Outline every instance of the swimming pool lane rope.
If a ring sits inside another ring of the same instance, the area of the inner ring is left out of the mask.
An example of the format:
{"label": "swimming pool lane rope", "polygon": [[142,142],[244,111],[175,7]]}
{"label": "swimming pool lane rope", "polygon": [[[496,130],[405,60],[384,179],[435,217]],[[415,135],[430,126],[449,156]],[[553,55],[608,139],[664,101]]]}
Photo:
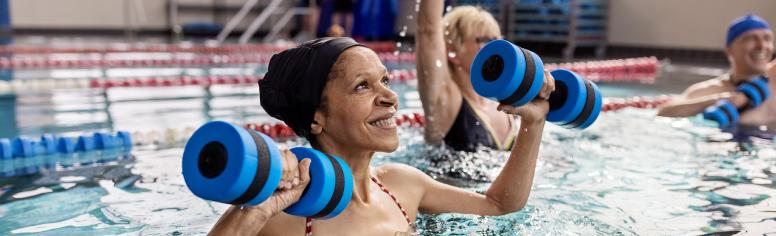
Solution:
{"label": "swimming pool lane rope", "polygon": [[[135,137],[135,145],[139,146],[148,145],[175,146],[171,144],[180,144],[185,142],[188,137],[195,131],[196,127],[186,127],[182,129],[173,129],[142,131],[132,132],[132,137]],[[671,100],[673,96],[665,95],[650,97],[643,96],[628,98],[606,98],[602,107],[602,112],[612,112],[628,108],[639,109],[653,109]],[[285,141],[297,138],[292,129],[283,123],[246,123],[242,127],[260,132],[278,141]],[[395,117],[396,125],[402,128],[420,128],[424,126],[426,121],[424,115],[419,113],[405,113]]]}
{"label": "swimming pool lane rope", "polygon": [[[285,45],[267,44],[252,44],[248,45],[236,44],[230,44],[217,46],[178,44],[180,45],[166,44],[136,45],[117,44],[104,47],[50,47],[28,46],[6,46],[0,47],[0,53],[6,54],[10,53],[17,54],[82,54],[105,53],[220,53],[254,53],[258,52],[273,53],[281,51],[296,46],[292,44]],[[391,52],[396,51],[396,42],[364,42],[361,43],[378,52]]]}
{"label": "swimming pool lane rope", "polygon": [[[48,92],[60,89],[64,90],[83,89],[108,89],[116,87],[130,88],[135,87],[163,87],[186,86],[207,86],[216,84],[245,85],[254,85],[263,77],[259,75],[215,75],[201,76],[178,75],[174,76],[113,77],[45,79],[19,79],[8,81],[0,80],[0,94],[35,92]],[[653,83],[657,75],[659,63],[653,56],[644,58],[636,58],[556,64],[546,64],[546,68],[550,69],[559,68],[566,68],[581,74],[585,78],[595,82],[630,82]],[[413,83],[417,78],[417,71],[413,69],[397,69],[391,71],[389,76],[393,81],[401,83]]]}
{"label": "swimming pool lane rope", "polygon": [[[115,134],[100,132],[73,137],[44,135],[38,140],[27,137],[19,137],[11,139],[0,139],[0,175],[5,177],[34,174],[44,171],[51,171],[88,166],[100,165],[106,163],[130,159],[132,147],[153,146],[160,148],[176,147],[186,142],[196,129],[196,127],[186,127],[182,129],[172,129],[128,132],[120,131]],[[608,112],[629,108],[649,109],[654,108],[670,100],[671,96],[664,95],[655,97],[606,98],[601,111]],[[297,138],[292,129],[283,123],[247,123],[242,127],[260,132],[277,141],[283,142]],[[395,117],[396,125],[402,128],[419,128],[425,126],[425,117],[419,113],[405,113]]]}

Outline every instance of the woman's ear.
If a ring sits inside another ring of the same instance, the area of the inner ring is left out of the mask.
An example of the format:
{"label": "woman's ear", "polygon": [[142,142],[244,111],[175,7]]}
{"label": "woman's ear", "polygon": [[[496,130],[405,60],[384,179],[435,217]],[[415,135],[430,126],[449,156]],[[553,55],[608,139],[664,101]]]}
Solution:
{"label": "woman's ear", "polygon": [[311,124],[311,133],[317,135],[321,134],[324,128],[325,120],[326,118],[322,111],[318,110],[316,110],[313,120]]}

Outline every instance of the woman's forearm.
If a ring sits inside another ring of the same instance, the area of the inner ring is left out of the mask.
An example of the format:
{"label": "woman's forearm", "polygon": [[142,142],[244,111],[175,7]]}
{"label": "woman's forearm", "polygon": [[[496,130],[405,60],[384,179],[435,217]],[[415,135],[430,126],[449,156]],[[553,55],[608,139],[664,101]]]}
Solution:
{"label": "woman's forearm", "polygon": [[214,226],[209,233],[209,235],[257,235],[271,217],[265,212],[258,208],[246,208],[242,209],[239,207],[231,206],[218,221]]}
{"label": "woman's forearm", "polygon": [[444,41],[442,18],[444,5],[442,0],[424,0],[419,3],[419,11],[417,19],[417,28],[415,40],[418,93],[426,116],[434,118],[426,121],[424,136],[427,143],[438,144],[442,142],[447,130],[457,114],[456,109],[460,106],[461,96],[458,88],[451,79],[448,66],[447,47]]}
{"label": "woman's forearm", "polygon": [[713,105],[721,99],[728,99],[737,107],[741,107],[745,105],[747,101],[745,95],[735,92],[724,92],[722,93],[714,94],[688,99],[678,99],[661,106],[658,110],[658,116],[671,117],[687,117],[696,115],[704,111],[708,107]]}
{"label": "woman's forearm", "polygon": [[487,198],[496,203],[501,214],[517,211],[523,208],[527,201],[532,185],[543,130],[545,123],[544,119],[537,121],[521,121],[520,130],[508,160],[501,172],[492,184],[485,194]]}

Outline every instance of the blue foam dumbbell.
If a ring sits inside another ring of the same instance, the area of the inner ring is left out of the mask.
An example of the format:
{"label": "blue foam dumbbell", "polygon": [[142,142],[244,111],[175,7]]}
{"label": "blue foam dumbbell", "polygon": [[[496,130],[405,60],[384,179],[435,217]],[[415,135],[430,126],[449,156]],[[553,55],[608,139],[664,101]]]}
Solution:
{"label": "blue foam dumbbell", "polygon": [[753,109],[757,107],[770,97],[770,89],[768,85],[768,78],[761,76],[759,77],[742,83],[737,87],[737,91],[743,93],[748,99],[747,105],[746,109]]}
{"label": "blue foam dumbbell", "polygon": [[[214,121],[206,124],[195,131],[185,146],[183,157],[183,176],[188,187],[196,196],[208,200],[237,205],[257,205],[269,198],[277,188],[282,174],[282,154],[270,137],[223,121]],[[285,209],[286,213],[299,216],[326,219],[336,216],[345,209],[352,196],[353,180],[352,174],[347,164],[339,158],[310,148],[297,147],[291,149],[299,161],[305,158],[311,159],[310,172],[310,181],[299,201]]]}
{"label": "blue foam dumbbell", "polygon": [[[535,99],[544,83],[544,67],[541,58],[533,52],[515,45],[505,40],[495,40],[486,44],[477,54],[472,64],[471,75],[471,82],[474,89],[479,95],[501,103],[516,106],[522,106]],[[583,129],[589,127],[597,118],[600,113],[602,104],[602,96],[599,88],[595,83],[583,79],[575,73],[564,69],[560,69],[550,72],[555,79],[555,90],[549,97],[550,109],[546,120],[568,128]]]}
{"label": "blue foam dumbbell", "polygon": [[739,113],[736,107],[729,101],[724,99],[719,101],[714,105],[706,108],[702,114],[704,119],[715,121],[720,128],[726,128],[731,126],[737,123],[739,117]]}

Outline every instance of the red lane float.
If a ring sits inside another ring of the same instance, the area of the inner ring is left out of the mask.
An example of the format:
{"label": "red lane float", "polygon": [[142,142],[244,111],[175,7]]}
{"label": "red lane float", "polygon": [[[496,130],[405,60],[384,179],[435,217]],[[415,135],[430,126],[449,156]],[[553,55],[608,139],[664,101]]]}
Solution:
{"label": "red lane float", "polygon": [[655,97],[646,97],[642,96],[629,98],[617,98],[607,99],[602,107],[602,112],[615,111],[630,107],[632,108],[647,109],[651,109],[656,108],[665,103],[669,102],[674,97],[667,95],[663,95]]}
{"label": "red lane float", "polygon": [[[218,55],[199,56],[191,58],[155,59],[84,59],[72,60],[37,58],[18,58],[0,57],[0,69],[35,69],[58,68],[105,68],[128,67],[159,67],[192,66],[227,65],[262,64],[265,65],[269,63],[272,54],[262,53],[250,54]],[[381,53],[381,55],[391,55],[389,56],[380,56],[385,62],[410,63],[414,63],[414,54],[406,53],[401,53],[397,55],[389,53]]]}
{"label": "red lane float", "polygon": [[659,62],[656,57],[642,57],[640,58],[632,58],[611,60],[595,61],[589,61],[568,63],[552,64],[545,64],[545,68],[551,70],[559,68],[564,68],[576,72],[586,79],[597,82],[628,82],[635,81],[643,83],[654,83],[656,77],[659,70]]}
{"label": "red lane float", "polygon": [[[633,58],[602,61],[590,61],[570,63],[554,64],[545,64],[545,69],[552,70],[559,68],[563,68],[571,70],[579,74],[586,79],[596,82],[629,82],[654,83],[659,69],[659,61],[654,57],[645,57],[641,58]],[[416,70],[398,69],[400,70],[393,70],[391,74],[394,81],[404,82],[416,79],[417,74]],[[414,57],[401,59],[402,53],[398,56],[391,54],[385,54],[381,59],[385,61],[393,61],[404,62],[401,60],[414,60]]]}
{"label": "red lane float", "polygon": [[[133,132],[132,136],[136,146],[152,144],[157,145],[180,143],[186,142],[185,138],[190,137],[196,128],[188,127],[181,130],[173,129],[167,129],[162,132],[155,130],[143,132]],[[606,99],[602,108],[603,112],[617,111],[625,108],[650,109],[655,108],[666,102],[670,101],[673,97],[666,95],[662,95],[655,97],[610,98]],[[297,137],[290,127],[282,123],[249,123],[244,125],[245,128],[263,133],[276,140],[283,141]],[[419,113],[408,113],[395,116],[396,123],[399,127],[410,128],[418,128],[423,127],[425,123],[425,119],[423,115]]]}
{"label": "red lane float", "polygon": [[[68,53],[82,54],[97,53],[193,53],[216,54],[239,53],[255,53],[259,52],[268,53],[276,53],[294,46],[288,45],[282,46],[267,44],[233,45],[211,46],[204,46],[200,45],[194,46],[160,44],[158,45],[132,46],[95,47],[91,48],[81,47],[44,47],[18,46],[0,47],[0,53],[27,54],[45,54]],[[372,49],[378,52],[391,52],[396,50],[395,42],[364,42],[363,44]]]}
{"label": "red lane float", "polygon": [[[626,108],[653,109],[671,100],[673,96],[665,95],[654,97],[647,97],[643,96],[628,98],[614,98],[606,100],[602,108],[602,112],[606,112],[620,110]],[[250,123],[243,126],[249,129],[261,132],[275,139],[283,140],[296,137],[292,129],[284,124],[280,123],[272,124],[265,123],[259,124]],[[425,120],[424,115],[417,113],[407,113],[395,117],[396,125],[402,127],[423,127],[425,124]]]}

